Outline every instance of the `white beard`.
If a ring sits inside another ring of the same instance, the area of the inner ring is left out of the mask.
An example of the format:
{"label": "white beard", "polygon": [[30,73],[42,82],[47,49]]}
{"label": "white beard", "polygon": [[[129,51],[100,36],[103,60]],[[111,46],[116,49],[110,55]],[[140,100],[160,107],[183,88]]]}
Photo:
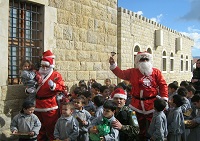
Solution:
{"label": "white beard", "polygon": [[53,70],[54,69],[50,67],[45,69],[41,67],[40,66],[39,72],[42,77],[43,78]]}
{"label": "white beard", "polygon": [[153,68],[152,70],[153,67],[151,62],[139,62],[138,67],[138,68],[143,75],[149,76],[152,74]]}

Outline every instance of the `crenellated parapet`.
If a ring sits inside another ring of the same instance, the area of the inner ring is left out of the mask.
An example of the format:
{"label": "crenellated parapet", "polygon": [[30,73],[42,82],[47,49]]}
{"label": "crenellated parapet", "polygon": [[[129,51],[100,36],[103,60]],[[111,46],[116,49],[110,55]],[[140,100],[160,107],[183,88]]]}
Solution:
{"label": "crenellated parapet", "polygon": [[156,25],[156,28],[166,30],[170,32],[178,35],[178,36],[186,38],[193,41],[194,40],[189,37],[177,31],[163,25],[157,22],[151,20],[145,17],[134,12],[124,8],[120,7],[118,9],[118,15],[120,15],[124,17],[125,17],[129,16],[130,18],[131,19],[140,21],[145,22],[147,23],[145,24],[149,24],[155,27]]}

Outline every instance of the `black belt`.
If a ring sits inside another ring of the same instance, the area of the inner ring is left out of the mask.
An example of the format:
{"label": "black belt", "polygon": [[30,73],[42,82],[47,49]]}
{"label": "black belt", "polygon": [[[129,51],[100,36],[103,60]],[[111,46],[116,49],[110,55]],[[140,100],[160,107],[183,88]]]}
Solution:
{"label": "black belt", "polygon": [[143,98],[138,97],[134,96],[132,96],[136,99],[141,100],[143,101],[156,98],[156,96],[154,96]]}
{"label": "black belt", "polygon": [[37,137],[33,138],[28,138],[30,139],[26,138],[19,138],[20,141],[37,141]]}
{"label": "black belt", "polygon": [[48,99],[53,97],[55,96],[44,97],[40,97],[36,95],[36,99],[43,100]]}

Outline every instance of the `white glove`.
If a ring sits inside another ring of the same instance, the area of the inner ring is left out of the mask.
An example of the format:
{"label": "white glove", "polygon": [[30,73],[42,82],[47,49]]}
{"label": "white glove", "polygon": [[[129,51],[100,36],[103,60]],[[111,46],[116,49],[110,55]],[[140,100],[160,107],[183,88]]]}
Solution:
{"label": "white glove", "polygon": [[31,94],[36,92],[36,88],[32,87],[28,88],[26,88],[26,93]]}
{"label": "white glove", "polygon": [[54,82],[51,80],[49,80],[48,83],[49,86],[52,87],[54,86]]}

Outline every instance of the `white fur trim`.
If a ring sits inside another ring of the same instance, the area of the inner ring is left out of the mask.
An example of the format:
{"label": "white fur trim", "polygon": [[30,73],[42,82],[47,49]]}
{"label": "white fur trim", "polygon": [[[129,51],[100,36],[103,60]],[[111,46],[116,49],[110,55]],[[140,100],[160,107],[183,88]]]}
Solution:
{"label": "white fur trim", "polygon": [[127,99],[127,95],[123,94],[116,93],[116,95],[115,93],[113,99],[114,97],[121,98],[122,98],[126,100]]}
{"label": "white fur trim", "polygon": [[50,65],[51,64],[47,61],[41,61],[41,65],[51,66],[49,67],[54,68],[56,66],[54,64]]}
{"label": "white fur trim", "polygon": [[50,58],[55,59],[55,55],[51,55],[49,56],[45,56],[45,58]]}
{"label": "white fur trim", "polygon": [[115,64],[110,65],[110,70],[114,70],[117,66],[117,63],[113,63]]}
{"label": "white fur trim", "polygon": [[163,100],[168,101],[168,98],[166,97],[161,97]]}
{"label": "white fur trim", "polygon": [[52,89],[50,86],[51,91],[54,91],[56,87],[56,83],[54,83]]}
{"label": "white fur trim", "polygon": [[54,106],[56,107],[48,108],[35,108],[35,111],[40,112],[45,112],[53,110],[58,109],[58,106]]}
{"label": "white fur trim", "polygon": [[50,63],[47,61],[43,61],[42,59],[41,64],[42,65],[50,66]]}
{"label": "white fur trim", "polygon": [[146,114],[144,115],[152,113],[156,110],[153,109],[148,111],[143,111],[134,107],[130,104],[129,107],[133,110],[139,113]]}

